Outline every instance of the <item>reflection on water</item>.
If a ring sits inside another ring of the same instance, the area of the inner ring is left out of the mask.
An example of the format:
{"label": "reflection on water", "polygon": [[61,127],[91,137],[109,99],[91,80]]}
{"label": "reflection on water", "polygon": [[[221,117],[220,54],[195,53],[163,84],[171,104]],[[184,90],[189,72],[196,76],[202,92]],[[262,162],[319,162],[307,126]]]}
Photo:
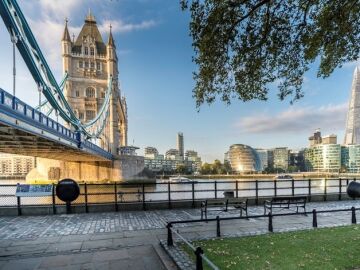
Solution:
{"label": "reflection on water", "polygon": [[[233,191],[236,197],[236,189],[238,197],[256,197],[256,182],[248,179],[244,180],[214,179],[210,181],[208,180],[195,179],[195,182],[175,183],[167,184],[169,183],[159,179],[156,184],[148,184],[144,186],[145,190],[145,194],[142,193],[143,186],[140,184],[125,185],[125,184],[108,184],[87,185],[87,200],[89,204],[96,203],[132,202],[151,201],[166,201],[170,198],[172,200],[186,200],[212,198],[223,198],[225,191]],[[258,196],[281,196],[292,195],[292,181],[285,180],[269,181],[262,180],[258,182]],[[0,180],[0,205],[16,205],[15,186],[6,186],[26,182],[23,180]],[[326,193],[339,192],[339,179],[314,179],[310,181],[311,189],[311,194],[324,194],[326,180]],[[52,203],[52,197],[21,197],[21,204],[29,205],[48,204]],[[294,180],[294,195],[309,195],[309,180]],[[81,196],[73,203],[85,203],[85,185],[80,185]],[[346,182],[344,179],[341,183],[343,187],[346,187]],[[62,204],[64,203],[56,198],[56,204]],[[345,192],[345,188],[341,189]]]}

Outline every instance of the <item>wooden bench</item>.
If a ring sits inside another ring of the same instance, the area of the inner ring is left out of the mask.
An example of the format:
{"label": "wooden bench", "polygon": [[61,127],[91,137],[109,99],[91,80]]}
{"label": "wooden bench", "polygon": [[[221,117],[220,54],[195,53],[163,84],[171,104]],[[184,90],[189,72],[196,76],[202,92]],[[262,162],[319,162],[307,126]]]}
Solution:
{"label": "wooden bench", "polygon": [[299,213],[299,208],[303,208],[305,213],[306,211],[306,205],[307,197],[305,196],[282,196],[280,197],[274,197],[273,196],[271,200],[266,200],[264,203],[264,214],[265,216],[268,209],[270,213],[271,212],[275,209],[287,209],[296,208],[296,213]]}
{"label": "wooden bench", "polygon": [[213,211],[222,212],[226,212],[236,210],[240,210],[240,216],[242,216],[244,211],[247,217],[247,211],[248,199],[244,200],[245,199],[235,198],[224,198],[220,199],[208,199],[206,200],[201,202],[201,218],[202,220],[205,214],[205,219],[207,219],[207,213]]}

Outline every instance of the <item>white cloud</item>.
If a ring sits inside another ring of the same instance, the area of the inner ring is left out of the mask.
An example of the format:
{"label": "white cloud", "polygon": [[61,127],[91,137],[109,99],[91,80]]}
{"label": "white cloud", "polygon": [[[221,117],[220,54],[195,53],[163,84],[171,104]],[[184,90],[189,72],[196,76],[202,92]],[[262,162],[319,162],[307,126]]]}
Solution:
{"label": "white cloud", "polygon": [[276,115],[262,114],[257,114],[242,118],[236,125],[237,129],[242,133],[260,133],[264,134],[271,133],[280,133],[278,134],[291,133],[308,132],[317,128],[333,131],[345,128],[345,122],[348,105],[347,103],[334,105],[330,104],[326,106],[318,107],[291,108]]}
{"label": "white cloud", "polygon": [[139,30],[147,29],[156,26],[156,21],[152,20],[143,21],[139,23],[126,23],[121,20],[105,20],[98,26],[100,32],[105,33],[109,32],[109,26],[112,25],[112,29],[113,33],[122,33],[134,31]]}

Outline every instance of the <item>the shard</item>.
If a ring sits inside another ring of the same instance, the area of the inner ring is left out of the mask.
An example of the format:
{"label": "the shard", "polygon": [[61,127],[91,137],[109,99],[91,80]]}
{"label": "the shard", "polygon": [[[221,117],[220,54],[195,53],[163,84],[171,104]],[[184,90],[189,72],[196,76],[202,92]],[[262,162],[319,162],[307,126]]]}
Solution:
{"label": "the shard", "polygon": [[350,99],[348,112],[346,126],[344,142],[345,145],[354,144],[360,144],[360,68],[356,67],[354,72],[351,90],[351,95]]}

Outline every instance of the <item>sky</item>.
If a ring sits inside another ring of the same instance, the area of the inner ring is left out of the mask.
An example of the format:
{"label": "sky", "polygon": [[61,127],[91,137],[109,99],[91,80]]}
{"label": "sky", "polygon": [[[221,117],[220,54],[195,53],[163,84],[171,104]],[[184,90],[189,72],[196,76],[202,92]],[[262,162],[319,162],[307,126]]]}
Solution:
{"label": "sky", "polygon": [[[268,101],[257,101],[245,102],[234,100],[230,106],[218,101],[211,105],[203,105],[197,110],[192,94],[194,83],[191,73],[197,69],[192,61],[193,51],[189,34],[190,13],[182,11],[178,0],[32,0],[17,0],[57,80],[62,79],[61,41],[65,17],[69,20],[70,35],[79,33],[89,8],[94,15],[104,40],[108,37],[110,22],[116,44],[119,63],[119,75],[122,95],[126,96],[128,108],[128,142],[141,148],[137,154],[143,154],[146,146],[154,146],[162,153],[171,148],[176,148],[176,132],[184,132],[185,150],[196,150],[205,162],[211,162],[215,159],[223,160],[224,154],[231,144],[241,143],[257,148],[288,147],[292,149],[299,149],[307,146],[309,136],[319,127],[323,135],[337,134],[339,144],[343,141],[345,123],[353,72],[357,62],[348,63],[338,69],[327,79],[316,78],[317,65],[313,65],[305,75],[304,84],[305,97],[291,105],[289,100],[279,101],[276,87],[271,87]],[[12,93],[12,45],[4,23],[0,19],[0,88]],[[38,98],[36,86],[21,57],[17,52],[16,96],[31,105],[37,105]]]}

